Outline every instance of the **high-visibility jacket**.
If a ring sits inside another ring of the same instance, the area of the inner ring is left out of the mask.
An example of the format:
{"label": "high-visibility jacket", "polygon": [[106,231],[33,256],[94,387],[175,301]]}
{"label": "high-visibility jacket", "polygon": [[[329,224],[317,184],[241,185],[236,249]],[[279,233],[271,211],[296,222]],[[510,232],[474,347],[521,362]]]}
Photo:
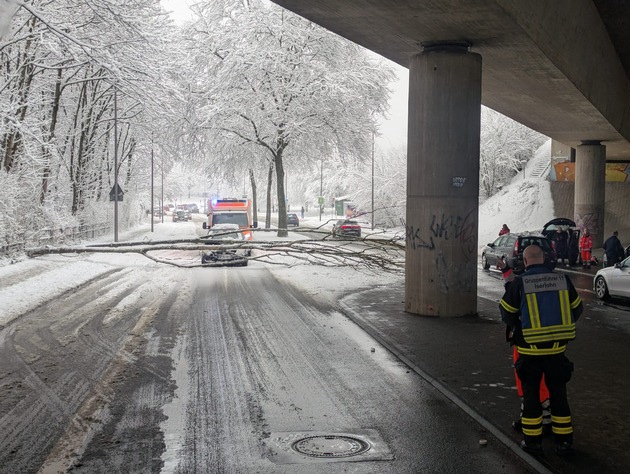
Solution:
{"label": "high-visibility jacket", "polygon": [[517,278],[506,288],[506,292],[500,302],[500,308],[504,322],[514,328],[514,341],[519,354],[536,355],[550,355],[564,352],[567,342],[575,338],[575,323],[584,309],[581,300],[568,276],[551,271],[543,265],[533,265],[528,267],[526,272]]}
{"label": "high-visibility jacket", "polygon": [[583,235],[580,239],[579,244],[580,250],[586,250],[590,251],[592,249],[593,243],[593,237],[589,233],[588,237],[587,235]]}

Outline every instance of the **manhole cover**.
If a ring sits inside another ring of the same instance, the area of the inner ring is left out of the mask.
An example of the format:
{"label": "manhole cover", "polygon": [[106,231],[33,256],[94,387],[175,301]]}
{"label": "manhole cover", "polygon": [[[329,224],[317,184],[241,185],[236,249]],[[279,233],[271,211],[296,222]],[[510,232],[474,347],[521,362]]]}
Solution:
{"label": "manhole cover", "polygon": [[354,456],[367,452],[370,448],[369,444],[362,440],[348,436],[330,435],[331,436],[322,435],[320,436],[312,436],[299,440],[292,444],[292,448],[299,453],[309,456],[319,458],[336,458]]}

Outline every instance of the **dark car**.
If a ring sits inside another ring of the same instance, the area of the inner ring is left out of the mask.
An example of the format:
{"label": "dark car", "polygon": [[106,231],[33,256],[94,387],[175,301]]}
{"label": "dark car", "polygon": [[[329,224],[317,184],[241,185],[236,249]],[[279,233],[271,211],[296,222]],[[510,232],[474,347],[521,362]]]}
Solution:
{"label": "dark car", "polygon": [[190,213],[188,211],[182,210],[175,210],[177,211],[173,211],[173,213],[172,218],[173,222],[184,221],[188,221],[190,217]]}
{"label": "dark car", "polygon": [[193,203],[189,204],[186,204],[186,208],[192,213],[199,213],[199,209],[197,205]]}
{"label": "dark car", "polygon": [[533,244],[542,248],[545,258],[545,264],[551,269],[555,268],[557,262],[555,252],[551,240],[540,234],[534,234],[526,233],[516,234],[510,233],[499,237],[493,242],[486,245],[482,252],[481,260],[483,268],[487,270],[491,265],[495,265],[498,259],[505,259],[507,263],[513,270],[516,274],[524,272],[523,252],[526,247]]}
{"label": "dark car", "polygon": [[333,225],[332,232],[332,237],[350,237],[361,238],[361,227],[356,220],[352,220],[343,219],[338,221]]}
{"label": "dark car", "polygon": [[202,252],[201,263],[208,266],[248,266],[248,261],[247,257],[251,256],[251,249],[242,249],[238,244],[245,243],[245,238],[238,225],[234,224],[217,224],[210,229],[205,239],[208,244],[212,244],[225,245],[229,246],[234,245],[234,248],[218,248]]}
{"label": "dark car", "polygon": [[298,225],[299,227],[299,219],[296,213],[288,213],[287,216],[287,226],[292,225],[297,227]]}

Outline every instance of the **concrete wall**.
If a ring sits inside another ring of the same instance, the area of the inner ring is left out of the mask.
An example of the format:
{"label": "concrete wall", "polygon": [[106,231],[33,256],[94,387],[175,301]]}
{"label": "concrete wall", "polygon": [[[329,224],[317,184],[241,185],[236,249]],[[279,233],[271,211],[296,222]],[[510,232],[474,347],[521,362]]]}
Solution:
{"label": "concrete wall", "polygon": [[[605,204],[604,237],[607,238],[615,230],[619,230],[619,237],[624,247],[630,244],[630,183],[624,183],[610,182],[605,184]],[[551,182],[551,191],[554,202],[554,217],[567,217],[572,219],[574,214],[574,182]]]}

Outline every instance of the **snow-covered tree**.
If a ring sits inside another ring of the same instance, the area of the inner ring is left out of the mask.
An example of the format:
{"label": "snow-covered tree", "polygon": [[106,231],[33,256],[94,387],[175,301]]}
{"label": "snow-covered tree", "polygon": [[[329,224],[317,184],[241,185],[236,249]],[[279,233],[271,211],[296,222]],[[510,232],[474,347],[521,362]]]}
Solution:
{"label": "snow-covered tree", "polygon": [[[249,169],[248,160],[257,159],[267,164],[262,169],[274,170],[280,229],[286,228],[284,172],[286,164],[305,167],[335,154],[349,160],[368,158],[375,115],[384,113],[389,93],[387,86],[393,76],[393,72],[357,46],[279,7],[253,0],[248,2],[201,1],[194,7],[198,18],[186,31],[194,55],[190,60],[195,66],[191,87],[191,103],[202,122],[200,127],[207,132],[209,145],[232,159],[231,166],[244,172]],[[286,230],[280,230],[278,235],[286,235]],[[225,148],[236,148],[228,154]],[[241,163],[234,158],[243,156]]]}
{"label": "snow-covered tree", "polygon": [[[173,27],[158,0],[56,0],[34,0],[27,2],[12,2],[17,8],[0,41],[0,153],[1,182],[8,184],[0,190],[0,194],[15,192],[9,201],[20,207],[0,210],[15,228],[32,231],[48,226],[57,227],[64,221],[70,226],[91,224],[106,219],[110,208],[108,192],[113,185],[114,129],[119,146],[119,182],[128,190],[121,218],[137,223],[139,206],[133,201],[143,199],[147,192],[149,143],[154,135],[165,141],[164,134],[157,133],[169,108],[170,92],[174,90],[171,42]],[[118,127],[114,127],[114,95],[117,99]],[[17,181],[22,185],[16,188],[10,184]]]}
{"label": "snow-covered tree", "polygon": [[489,108],[482,107],[480,150],[480,193],[486,197],[492,196],[520,170],[523,162],[527,162],[532,157],[534,152],[546,139],[543,135]]}

